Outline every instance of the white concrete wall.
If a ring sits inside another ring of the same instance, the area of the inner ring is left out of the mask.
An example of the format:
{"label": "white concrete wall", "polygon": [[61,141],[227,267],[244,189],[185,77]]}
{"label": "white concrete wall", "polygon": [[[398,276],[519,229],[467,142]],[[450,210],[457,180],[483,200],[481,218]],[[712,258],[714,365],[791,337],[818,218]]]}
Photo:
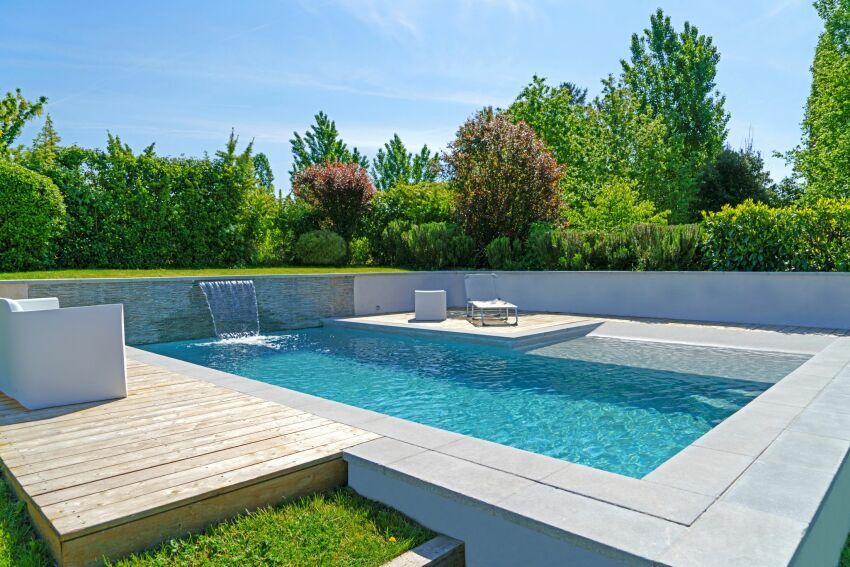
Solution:
{"label": "white concrete wall", "polygon": [[[517,304],[521,310],[619,316],[650,317],[716,322],[803,326],[823,328],[850,328],[850,273],[670,272],[500,272],[499,287],[502,298]],[[415,273],[356,275],[354,289],[354,310],[357,315],[413,310],[413,289],[446,289],[449,305],[464,305],[463,272]]]}

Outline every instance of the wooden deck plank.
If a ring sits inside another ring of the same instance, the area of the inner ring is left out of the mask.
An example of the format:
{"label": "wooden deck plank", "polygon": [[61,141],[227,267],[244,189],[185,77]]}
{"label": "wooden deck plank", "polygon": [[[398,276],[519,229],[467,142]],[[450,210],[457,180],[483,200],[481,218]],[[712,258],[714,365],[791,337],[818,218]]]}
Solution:
{"label": "wooden deck plank", "polygon": [[344,483],[347,469],[341,458],[342,449],[379,437],[374,434],[272,402],[129,359],[128,364],[128,397],[118,400],[28,411],[6,396],[0,396],[0,457],[5,477],[26,506],[37,529],[60,564],[76,566],[96,563],[102,554],[114,558],[247,510]]}
{"label": "wooden deck plank", "polygon": [[[137,454],[147,450],[165,451],[225,439],[233,435],[241,435],[273,427],[278,416],[290,415],[285,411],[270,409],[247,417],[240,415],[230,421],[221,422],[219,419],[212,423],[208,422],[202,427],[187,430],[183,429],[169,434],[123,444],[40,461],[32,461],[17,466],[15,471],[23,475],[59,470],[70,469],[76,465],[98,466],[99,462],[108,458],[128,459],[127,453]],[[302,412],[291,410],[296,418],[307,419]]]}
{"label": "wooden deck plank", "polygon": [[68,515],[78,515],[83,511],[102,507],[123,500],[140,497],[177,486],[262,462],[305,451],[354,437],[356,433],[340,430],[336,423],[306,430],[302,436],[296,434],[279,437],[178,461],[131,472],[85,484],[34,496],[33,500],[40,506],[48,518],[53,519]]}
{"label": "wooden deck plank", "polygon": [[253,426],[247,434],[233,434],[226,437],[211,436],[163,446],[157,446],[141,451],[109,456],[76,464],[18,476],[19,480],[28,486],[30,494],[35,495],[62,488],[164,464],[272,438],[285,434],[333,423],[329,420],[317,417],[305,420],[303,414],[297,414],[259,426]]}

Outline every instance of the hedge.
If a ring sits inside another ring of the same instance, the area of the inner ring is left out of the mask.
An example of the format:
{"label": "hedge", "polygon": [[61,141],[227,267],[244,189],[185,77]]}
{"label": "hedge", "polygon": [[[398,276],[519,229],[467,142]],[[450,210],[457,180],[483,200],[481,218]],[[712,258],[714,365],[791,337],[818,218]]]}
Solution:
{"label": "hedge", "polygon": [[703,248],[706,269],[725,271],[850,271],[850,201],[824,199],[807,206],[797,205],[784,208],[773,208],[764,204],[747,201],[735,207],[726,206],[720,212],[704,214],[704,237]]}
{"label": "hedge", "polygon": [[570,270],[695,270],[701,267],[700,227],[696,225],[677,225],[669,226],[649,224],[645,225],[634,225],[615,231],[567,230],[541,225],[533,227],[527,241],[511,241],[505,237],[497,238],[488,245],[485,251],[489,266],[494,269]]}
{"label": "hedge", "polygon": [[9,161],[0,160],[0,271],[18,271],[39,269],[52,266],[55,259],[56,249],[56,240],[63,230],[65,210],[62,195],[54,183],[48,178]]}

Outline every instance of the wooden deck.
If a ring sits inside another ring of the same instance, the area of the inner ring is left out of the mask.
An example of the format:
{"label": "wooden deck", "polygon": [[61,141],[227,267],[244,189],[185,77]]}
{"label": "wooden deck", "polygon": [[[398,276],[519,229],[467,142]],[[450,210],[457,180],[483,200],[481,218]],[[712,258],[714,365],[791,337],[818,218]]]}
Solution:
{"label": "wooden deck", "polygon": [[348,476],[341,450],[372,439],[377,435],[215,385],[133,361],[128,361],[129,396],[122,400],[28,411],[0,394],[0,454],[4,475],[27,506],[34,524],[60,565],[87,565],[149,547],[165,539],[201,529],[212,522],[282,500],[345,484]]}

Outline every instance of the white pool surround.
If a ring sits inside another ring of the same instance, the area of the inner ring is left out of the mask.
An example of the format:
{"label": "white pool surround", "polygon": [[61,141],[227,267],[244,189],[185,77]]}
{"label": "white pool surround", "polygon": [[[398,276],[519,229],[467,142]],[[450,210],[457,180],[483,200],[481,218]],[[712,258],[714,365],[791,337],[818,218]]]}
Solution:
{"label": "white pool surround", "polygon": [[[707,326],[686,327],[601,319],[591,330],[559,329],[621,338],[757,348],[814,354],[810,360],[644,478],[638,480],[411,422],[131,348],[127,356],[380,434],[383,438],[346,450],[350,485],[361,494],[392,506],[430,528],[465,542],[467,565],[637,565],[716,566],[835,565],[850,527],[850,518],[845,505],[850,497],[850,338],[765,331],[728,330]],[[526,334],[513,340],[531,340]]]}

